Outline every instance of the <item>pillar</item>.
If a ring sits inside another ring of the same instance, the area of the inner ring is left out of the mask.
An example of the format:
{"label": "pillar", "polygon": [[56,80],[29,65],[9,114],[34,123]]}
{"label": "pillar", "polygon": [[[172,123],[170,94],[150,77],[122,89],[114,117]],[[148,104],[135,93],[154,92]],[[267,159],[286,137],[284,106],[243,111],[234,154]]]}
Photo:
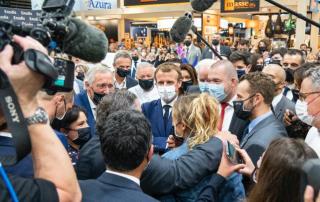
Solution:
{"label": "pillar", "polygon": [[[306,22],[300,19],[297,19],[296,33],[296,37],[295,48],[299,49],[300,48],[300,44],[304,43],[306,38],[305,29],[306,31]],[[297,3],[297,12],[303,15],[307,16],[307,1],[305,0],[298,0]]]}

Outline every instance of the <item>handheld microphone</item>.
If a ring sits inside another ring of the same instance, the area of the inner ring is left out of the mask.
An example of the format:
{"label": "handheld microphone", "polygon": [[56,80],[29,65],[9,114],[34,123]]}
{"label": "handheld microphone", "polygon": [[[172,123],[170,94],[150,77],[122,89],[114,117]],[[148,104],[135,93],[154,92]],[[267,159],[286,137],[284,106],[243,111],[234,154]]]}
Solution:
{"label": "handheld microphone", "polygon": [[202,12],[210,8],[217,0],[190,0],[192,8],[196,11],[201,12]]}
{"label": "handheld microphone", "polygon": [[89,62],[96,63],[100,62],[106,57],[108,46],[108,41],[105,34],[100,30],[92,26],[88,25],[84,22],[79,19],[75,18],[70,18],[68,24],[69,32],[66,37],[64,41],[63,47],[63,51],[66,53],[84,60]]}
{"label": "handheld microphone", "polygon": [[177,43],[179,43],[183,42],[186,36],[190,30],[192,26],[193,22],[192,21],[192,17],[191,13],[187,13],[183,16],[178,18],[175,22],[170,31],[170,33],[171,39]]}

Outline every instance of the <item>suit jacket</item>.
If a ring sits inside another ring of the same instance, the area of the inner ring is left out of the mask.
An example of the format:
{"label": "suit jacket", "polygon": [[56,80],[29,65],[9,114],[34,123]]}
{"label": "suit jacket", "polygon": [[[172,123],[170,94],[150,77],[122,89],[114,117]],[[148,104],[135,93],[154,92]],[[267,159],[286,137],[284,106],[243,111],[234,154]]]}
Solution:
{"label": "suit jacket", "polygon": [[287,137],[287,133],[285,128],[283,124],[272,114],[260,122],[246,135],[244,137],[240,144],[241,148],[245,149],[251,158],[254,163],[256,163],[262,154],[273,140],[283,137]]}
{"label": "suit jacket", "polygon": [[284,113],[285,113],[287,109],[288,109],[293,112],[295,112],[295,104],[286,97],[284,96],[283,95],[280,101],[276,106],[274,110],[274,114],[277,119],[282,122],[283,122]]}
{"label": "suit jacket", "polygon": [[90,98],[88,97],[87,92],[88,91],[83,91],[76,95],[75,94],[75,99],[74,101],[75,105],[79,106],[85,109],[86,111],[87,120],[88,124],[91,128],[91,135],[93,136],[95,133],[95,122],[94,115],[93,115],[89,101]]}
{"label": "suit jacket", "polygon": [[186,154],[182,155],[179,159],[175,160],[171,160],[162,158],[158,155],[154,155],[149,165],[142,175],[141,182],[141,187],[145,193],[152,195],[159,195],[168,194],[180,189],[186,189],[191,188],[198,184],[203,178],[216,172],[219,166],[221,158],[223,146],[221,140],[218,138],[214,137],[205,143],[196,146]]}
{"label": "suit jacket", "polygon": [[192,44],[189,48],[188,55],[187,53],[186,58],[189,64],[195,67],[197,64],[201,59],[201,52],[200,48],[199,48]]}
{"label": "suit jacket", "polygon": [[139,185],[132,181],[126,178],[116,175],[104,172],[97,180],[92,180],[80,181],[80,186],[82,193],[82,202],[96,202],[100,201],[117,202],[156,202],[157,200],[143,193]]}
{"label": "suit jacket", "polygon": [[[230,54],[231,56],[231,51],[230,47],[226,46],[224,46],[220,45],[220,52],[219,52],[221,56],[225,56],[225,57],[229,58]],[[213,55],[213,52],[207,47],[206,47],[203,52],[202,55],[202,59],[212,59],[213,57],[212,53]]]}
{"label": "suit jacket", "polygon": [[142,106],[142,111],[146,118],[150,121],[153,135],[153,143],[155,147],[156,150],[164,151],[166,146],[166,141],[168,137],[172,132],[172,117],[171,112],[168,121],[166,125],[168,127],[164,128],[163,108],[160,99],[146,103],[145,102]]}
{"label": "suit jacket", "polygon": [[127,76],[126,79],[126,88],[128,89],[137,85],[138,85],[138,82],[136,80],[129,76]]}
{"label": "suit jacket", "polygon": [[79,156],[78,161],[76,165],[76,168],[77,178],[81,180],[91,179],[95,179],[99,177],[106,169],[106,168],[103,155],[101,150],[101,146],[100,142],[99,135],[94,135],[79,151]]}

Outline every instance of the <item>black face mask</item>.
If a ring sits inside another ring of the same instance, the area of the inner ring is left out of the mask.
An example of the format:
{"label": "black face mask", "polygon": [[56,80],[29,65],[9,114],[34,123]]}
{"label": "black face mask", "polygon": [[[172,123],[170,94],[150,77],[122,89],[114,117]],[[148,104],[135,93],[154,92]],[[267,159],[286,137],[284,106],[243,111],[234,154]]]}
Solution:
{"label": "black face mask", "polygon": [[192,80],[188,80],[190,81],[183,81],[182,84],[182,88],[185,93],[190,85],[191,87],[193,84]]}
{"label": "black face mask", "polygon": [[130,74],[130,70],[125,70],[121,68],[117,68],[117,74],[121,77],[123,78]]}
{"label": "black face mask", "polygon": [[81,73],[77,73],[79,74],[75,77],[78,79],[82,81],[83,81],[85,76],[84,73],[80,72]]}
{"label": "black face mask", "polygon": [[150,79],[146,80],[139,79],[139,84],[142,89],[147,91],[151,89],[154,85],[154,79]]}
{"label": "black face mask", "polygon": [[294,81],[294,70],[290,69],[291,68],[287,68],[285,69],[286,75],[286,82],[291,83],[295,82]]}
{"label": "black face mask", "polygon": [[238,118],[245,120],[248,120],[252,114],[252,111],[254,107],[250,110],[245,110],[244,107],[244,101],[245,101],[252,98],[255,95],[251,96],[248,99],[244,100],[237,101],[233,101],[234,111],[234,112]]}
{"label": "black face mask", "polygon": [[188,47],[191,45],[191,41],[189,40],[187,40],[183,43]]}
{"label": "black face mask", "polygon": [[64,119],[60,120],[56,118],[54,118],[51,123],[52,124],[50,124],[53,129],[59,131],[61,131],[59,130],[63,127],[64,123],[64,120],[62,120]]}
{"label": "black face mask", "polygon": [[91,136],[91,128],[89,127],[85,128],[82,128],[77,130],[78,132],[78,138],[74,140],[72,140],[73,143],[80,146],[81,147],[87,142],[90,140]]}
{"label": "black face mask", "polygon": [[215,46],[219,45],[220,41],[219,43],[219,40],[213,39],[212,42],[213,45]]}
{"label": "black face mask", "polygon": [[237,72],[238,79],[239,79],[244,75],[246,74],[245,70],[241,69],[238,69]]}
{"label": "black face mask", "polygon": [[261,53],[265,52],[266,51],[266,47],[260,47],[258,48]]}
{"label": "black face mask", "polygon": [[92,100],[95,105],[98,105],[105,95],[106,94],[102,94],[94,92],[94,95],[93,100]]}
{"label": "black face mask", "polygon": [[132,60],[134,61],[138,61],[139,59],[139,57],[137,56],[132,56]]}
{"label": "black face mask", "polygon": [[264,66],[259,64],[256,65],[256,70],[260,72],[263,70]]}

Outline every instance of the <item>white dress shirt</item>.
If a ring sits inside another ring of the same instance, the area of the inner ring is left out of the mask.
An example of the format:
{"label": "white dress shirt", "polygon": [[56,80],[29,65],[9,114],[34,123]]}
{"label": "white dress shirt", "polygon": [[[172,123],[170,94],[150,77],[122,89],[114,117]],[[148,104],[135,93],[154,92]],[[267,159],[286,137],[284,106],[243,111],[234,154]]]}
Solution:
{"label": "white dress shirt", "polygon": [[106,172],[112,174],[122,177],[126,178],[134,182],[140,186],[140,180],[137,178],[133,176],[122,173],[117,172],[108,170],[106,170]]}
{"label": "white dress shirt", "polygon": [[274,97],[272,103],[273,109],[275,109],[277,105],[278,105],[281,100],[283,96],[283,92],[280,93],[280,94]]}
{"label": "white dress shirt", "polygon": [[161,103],[163,110],[163,116],[165,113],[165,109],[163,108],[165,105],[169,105],[170,106],[169,110],[169,114],[171,114],[173,105],[176,100],[177,100],[178,96],[174,99],[174,100],[169,103],[167,103],[162,100],[161,99]]}
{"label": "white dress shirt", "polygon": [[121,81],[123,82],[119,84],[115,78],[114,79],[114,85],[115,89],[119,90],[124,89],[126,89],[126,78],[123,79],[125,80]]}
{"label": "white dress shirt", "polygon": [[[228,103],[228,105],[225,109],[224,120],[223,119],[222,131],[229,131],[230,126],[234,112],[233,101],[237,100],[235,95]],[[221,106],[220,104],[220,108],[221,110]]]}
{"label": "white dress shirt", "polygon": [[[220,55],[220,44],[216,46],[212,46],[214,50],[215,48],[216,50]],[[215,60],[219,59],[214,53],[213,51],[212,53],[212,59]],[[210,49],[210,51],[211,51],[211,50]]]}
{"label": "white dress shirt", "polygon": [[139,100],[142,106],[143,103],[150,102],[154,100],[156,100],[160,98],[157,88],[154,86],[151,91],[146,91],[141,88],[140,85],[137,85],[129,89],[129,91],[135,94]]}
{"label": "white dress shirt", "polygon": [[305,140],[306,144],[308,144],[317,154],[319,158],[320,156],[320,134],[319,129],[315,128],[317,127],[312,127],[309,131],[307,135]]}
{"label": "white dress shirt", "polygon": [[88,94],[87,95],[89,102],[91,110],[95,120],[96,120],[96,109],[97,107],[93,102]]}

